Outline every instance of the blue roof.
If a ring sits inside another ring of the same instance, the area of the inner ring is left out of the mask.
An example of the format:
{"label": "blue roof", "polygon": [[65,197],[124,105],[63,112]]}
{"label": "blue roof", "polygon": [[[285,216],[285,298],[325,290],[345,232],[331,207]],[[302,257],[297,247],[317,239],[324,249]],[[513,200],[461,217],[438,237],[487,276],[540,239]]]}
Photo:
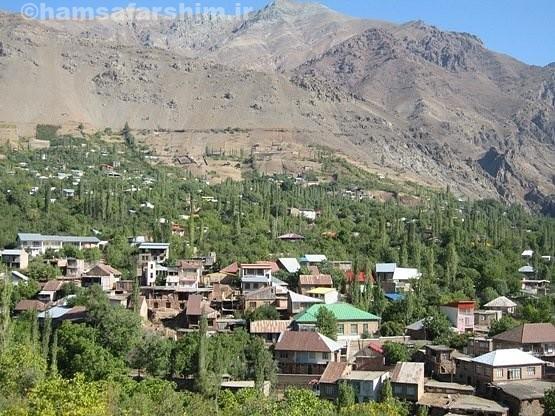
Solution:
{"label": "blue roof", "polygon": [[397,268],[397,264],[395,263],[377,263],[376,266],[376,273],[394,273],[396,268]]}
{"label": "blue roof", "polygon": [[393,302],[404,300],[405,296],[404,294],[396,293],[385,293],[385,295],[384,296],[389,300]]}

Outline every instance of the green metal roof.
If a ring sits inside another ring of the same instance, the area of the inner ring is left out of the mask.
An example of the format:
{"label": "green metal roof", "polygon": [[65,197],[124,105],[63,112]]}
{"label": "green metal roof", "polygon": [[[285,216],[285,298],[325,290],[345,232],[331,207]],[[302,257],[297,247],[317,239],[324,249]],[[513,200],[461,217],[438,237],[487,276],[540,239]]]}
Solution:
{"label": "green metal roof", "polygon": [[300,323],[317,323],[317,315],[320,307],[324,307],[331,311],[339,322],[344,321],[376,321],[381,319],[375,315],[357,308],[350,304],[344,303],[337,303],[333,304],[315,304],[309,308],[303,313],[294,318],[295,322]]}

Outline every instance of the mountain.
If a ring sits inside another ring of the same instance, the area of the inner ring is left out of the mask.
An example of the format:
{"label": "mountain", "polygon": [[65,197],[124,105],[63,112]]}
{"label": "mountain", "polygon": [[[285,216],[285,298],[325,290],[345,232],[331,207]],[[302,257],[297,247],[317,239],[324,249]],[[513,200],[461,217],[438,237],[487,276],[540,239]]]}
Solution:
{"label": "mountain", "polygon": [[315,144],[335,149],[354,163],[389,177],[440,187],[450,186],[453,191],[471,198],[490,197],[523,204],[555,216],[555,66],[531,66],[487,49],[480,39],[468,33],[446,32],[419,21],[400,25],[345,16],[318,4],[279,0],[241,19],[234,16],[184,16],[177,19],[136,20],[124,12],[118,18],[87,21],[30,21],[11,14],[0,12],[0,123],[16,124],[22,134],[30,134],[36,122],[71,126],[82,122],[94,128],[120,128],[127,120],[134,129],[145,129],[144,140],[162,153],[197,152],[214,143],[240,147],[281,141],[304,147]]}

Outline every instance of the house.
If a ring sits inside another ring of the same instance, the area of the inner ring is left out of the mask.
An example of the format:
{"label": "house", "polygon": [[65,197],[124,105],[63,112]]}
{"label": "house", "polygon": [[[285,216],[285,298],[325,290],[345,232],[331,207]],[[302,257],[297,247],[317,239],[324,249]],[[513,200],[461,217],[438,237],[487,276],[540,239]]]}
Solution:
{"label": "house", "polygon": [[428,415],[433,416],[508,416],[508,409],[495,401],[472,395],[466,394],[432,393],[427,392],[421,398],[417,404],[428,408]]}
{"label": "house", "polygon": [[280,265],[282,269],[286,270],[288,273],[293,274],[298,272],[301,268],[300,264],[296,258],[279,258],[278,261],[278,265]]}
{"label": "house", "polygon": [[69,279],[80,279],[85,270],[85,263],[83,259],[71,258],[67,258],[67,264],[66,262],[65,272],[64,276]]}
{"label": "house", "polygon": [[465,355],[460,353],[456,350],[447,346],[441,345],[426,345],[424,348],[425,353],[424,357],[425,363],[425,373],[430,376],[440,381],[453,381],[456,371],[455,357],[466,357]]}
{"label": "house", "polygon": [[197,288],[201,280],[204,268],[203,264],[201,260],[181,260],[173,267],[166,267],[164,271],[166,283],[166,287],[174,287]]}
{"label": "house", "polygon": [[129,299],[131,295],[130,293],[120,293],[117,292],[113,293],[108,293],[107,297],[111,305],[116,306],[120,306],[124,308],[127,308]]}
{"label": "house", "polygon": [[284,286],[267,286],[248,293],[243,296],[243,309],[246,311],[252,311],[262,306],[270,305],[275,307],[277,311],[283,314],[288,310],[288,291]]}
{"label": "house", "polygon": [[60,294],[62,288],[64,284],[64,282],[57,280],[50,280],[44,285],[38,295],[38,300],[45,303],[49,303],[57,300],[61,297]]}
{"label": "house", "polygon": [[398,399],[416,402],[419,401],[424,393],[424,384],[425,380],[424,375],[424,363],[410,362],[398,362],[391,374],[391,382],[393,394]]}
{"label": "house", "polygon": [[333,281],[331,275],[323,274],[312,274],[308,275],[300,275],[299,280],[299,289],[302,295],[306,295],[311,290],[317,288],[333,288]]}
{"label": "house", "polygon": [[[253,390],[257,388],[255,380],[246,380],[242,381],[230,380],[223,380],[220,384],[221,389],[230,391],[236,393],[242,390]],[[270,391],[271,385],[270,381],[264,381],[260,390],[265,397],[267,397],[270,395]]]}
{"label": "house", "polygon": [[294,320],[294,324],[300,329],[314,329],[317,322],[317,316],[320,308],[325,308],[335,316],[337,323],[337,335],[339,339],[360,339],[362,335],[369,335],[378,332],[380,318],[368,312],[359,309],[350,304],[344,303],[337,303],[333,304],[317,304],[312,306],[303,313],[297,316]]}
{"label": "house", "polygon": [[211,252],[209,253],[204,255],[194,256],[193,255],[192,260],[200,260],[205,268],[205,269],[209,269],[213,267],[217,261],[217,257],[216,252]]}
{"label": "house", "polygon": [[46,306],[44,303],[37,300],[33,300],[23,299],[18,302],[15,306],[14,310],[14,314],[17,315],[30,311],[40,312],[45,310]]}
{"label": "house", "polygon": [[405,331],[406,335],[409,336],[413,340],[427,340],[426,319],[421,319],[406,326]]}
{"label": "house", "polygon": [[62,196],[65,198],[74,198],[75,196],[75,189],[65,188],[63,189],[62,190]]}
{"label": "house", "polygon": [[333,361],[328,363],[319,380],[319,386],[320,398],[331,400],[335,401],[338,397],[339,393],[339,382],[344,373],[346,373],[349,369],[349,363],[342,361]]}
{"label": "house", "polygon": [[307,292],[308,296],[321,300],[324,304],[331,304],[339,302],[339,292],[333,288],[328,288],[320,287],[311,290]]}
{"label": "house", "polygon": [[389,377],[389,372],[383,370],[377,371],[368,371],[354,370],[347,362],[329,362],[319,381],[319,387],[320,397],[333,401],[337,400],[339,393],[339,383],[343,382],[351,385],[355,394],[356,402],[360,403],[379,400],[380,395],[383,384]]}
{"label": "house", "polygon": [[491,386],[492,392],[492,396],[497,398],[501,402],[508,407],[511,415],[531,415],[540,415],[544,414],[544,401],[545,393],[549,390],[555,388],[555,383],[549,381],[539,380],[523,380],[519,381],[508,381],[496,382]]}
{"label": "house", "polygon": [[[376,342],[369,342],[368,345],[362,348],[354,354],[354,367],[356,370],[367,371],[377,371],[386,370],[385,357],[382,345]],[[347,351],[353,350],[352,342]],[[352,341],[357,343],[360,341]]]}
{"label": "house", "polygon": [[294,233],[286,233],[288,234],[284,234],[277,237],[278,240],[285,241],[293,242],[305,240],[305,237],[301,235]]}
{"label": "house", "polygon": [[517,304],[504,296],[500,296],[485,304],[483,308],[487,310],[493,310],[502,312],[503,315],[513,315],[516,311]]}
{"label": "house", "polygon": [[138,260],[140,265],[144,265],[149,262],[153,262],[161,264],[167,261],[169,257],[169,253],[170,243],[159,243],[143,242],[138,244],[137,248],[139,257]]}
{"label": "house", "polygon": [[502,312],[497,310],[474,310],[474,331],[480,333],[488,333],[491,327],[494,322],[500,320],[502,316]]}
{"label": "house", "polygon": [[316,266],[327,261],[327,257],[325,255],[315,254],[307,254],[300,258],[299,259],[299,263],[303,266]]}
{"label": "house", "polygon": [[475,386],[478,391],[486,392],[490,384],[495,382],[516,380],[541,380],[543,375],[543,370],[544,362],[530,354],[517,349],[499,349],[471,359],[465,358],[459,363],[457,358],[456,381]]}
{"label": "house", "polygon": [[404,268],[400,267],[395,263],[378,263],[376,266],[376,278],[385,293],[402,293],[410,291],[412,281],[420,279],[421,275],[417,269],[413,268]]}
{"label": "house", "polygon": [[81,283],[82,287],[89,287],[95,285],[99,285],[103,291],[110,291],[114,289],[116,282],[120,280],[122,273],[109,265],[99,263],[82,275],[81,279]]}
{"label": "house", "polygon": [[205,316],[207,320],[209,327],[213,327],[215,321],[219,316],[218,312],[211,308],[209,302],[204,299],[201,295],[190,295],[187,301],[186,306],[186,310],[185,314],[187,321],[188,328],[198,328],[200,321],[201,317]]}
{"label": "house", "polygon": [[314,304],[323,303],[323,300],[313,297],[302,295],[289,290],[288,293],[288,297],[289,301],[288,306],[288,311],[289,315],[294,315],[302,312],[307,309]]}
{"label": "house", "polygon": [[555,326],[550,323],[526,323],[499,334],[493,337],[493,349],[510,348],[516,348],[533,355],[546,361],[555,362]]}
{"label": "house", "polygon": [[321,334],[314,332],[284,331],[280,336],[275,346],[275,353],[276,359],[280,373],[289,374],[322,374],[329,362],[336,362],[340,360],[341,344]]}
{"label": "house", "polygon": [[[13,285],[16,286],[20,284],[26,284],[28,283],[30,279],[25,275],[15,270],[14,269],[11,273],[11,280]],[[0,275],[1,279],[2,275]]]}
{"label": "house", "polygon": [[283,332],[287,331],[291,323],[291,320],[262,320],[258,321],[251,321],[250,323],[249,332],[254,335],[260,336],[268,343],[273,344],[277,342],[280,336]]}
{"label": "house", "polygon": [[459,333],[472,332],[474,329],[474,317],[475,301],[457,301],[448,304],[440,306],[440,311],[446,315],[451,323]]}
{"label": "house", "polygon": [[534,254],[534,251],[529,249],[528,250],[524,250],[521,255],[522,258],[526,260],[528,260],[532,258]]}
{"label": "house", "polygon": [[527,266],[520,267],[518,270],[518,272],[525,276],[527,278],[534,278],[536,274],[535,271],[534,267],[529,265],[525,265]]}
{"label": "house", "polygon": [[276,271],[274,267],[275,263],[269,262],[261,262],[253,264],[241,264],[239,267],[239,272],[241,280],[241,290],[243,294],[246,294],[267,286],[273,286],[274,282],[272,274]]}
{"label": "house", "polygon": [[38,314],[38,319],[41,320],[48,318],[51,318],[53,323],[58,324],[63,321],[78,322],[82,322],[86,319],[87,313],[87,309],[83,306],[67,307],[55,306]]}
{"label": "house", "polygon": [[385,371],[369,371],[349,370],[340,377],[339,382],[345,382],[351,385],[355,394],[356,402],[360,403],[379,400],[382,387],[385,380],[389,379],[389,372]]}
{"label": "house", "polygon": [[549,290],[551,282],[549,280],[545,280],[532,278],[532,279],[524,277],[521,281],[521,291],[523,294],[537,296],[546,296]]}
{"label": "house", "polygon": [[468,339],[468,343],[465,349],[465,353],[473,357],[482,355],[492,351],[493,349],[493,339],[485,337],[471,337]]}
{"label": "house", "polygon": [[289,212],[291,216],[297,218],[299,217],[304,218],[312,222],[316,220],[318,214],[315,210],[309,209],[304,209],[290,208]]}
{"label": "house", "polygon": [[25,250],[33,257],[40,255],[44,255],[46,251],[50,249],[56,251],[62,250],[63,246],[69,245],[77,247],[79,249],[97,248],[101,242],[97,237],[60,236],[56,235],[45,235],[33,233],[18,233],[17,240],[18,248]]}
{"label": "house", "polygon": [[329,263],[334,267],[338,269],[343,272],[352,271],[353,265],[352,261],[344,260],[339,260],[335,261],[330,261]]}
{"label": "house", "polygon": [[[139,296],[138,301],[139,305],[136,310],[136,311],[142,319],[145,323],[148,319],[148,304],[145,297],[143,296]],[[135,308],[133,298],[131,297],[128,304],[128,309],[130,309],[134,310]]]}
{"label": "house", "polygon": [[9,269],[13,269],[26,270],[28,266],[29,260],[29,255],[25,250],[21,249],[6,249],[1,252],[2,261]]}

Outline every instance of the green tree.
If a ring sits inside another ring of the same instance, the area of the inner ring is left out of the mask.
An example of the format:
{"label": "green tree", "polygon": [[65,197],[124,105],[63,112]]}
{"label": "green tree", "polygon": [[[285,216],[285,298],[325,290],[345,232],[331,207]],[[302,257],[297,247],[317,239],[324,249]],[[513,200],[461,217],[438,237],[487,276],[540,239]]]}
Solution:
{"label": "green tree", "polygon": [[544,415],[547,416],[555,416],[555,387],[551,388],[545,392],[544,397],[543,403],[544,405]]}
{"label": "green tree", "polygon": [[271,305],[264,305],[259,307],[255,310],[251,312],[246,314],[247,318],[252,321],[267,320],[277,320],[281,317],[275,306]]}
{"label": "green tree", "polygon": [[411,353],[407,345],[399,343],[393,342],[386,342],[383,346],[384,355],[387,365],[393,365],[399,362],[410,361]]}
{"label": "green tree", "polygon": [[32,390],[29,395],[29,416],[61,416],[65,415],[80,416],[106,416],[110,415],[108,395],[106,386],[102,383],[96,383],[86,382],[83,376],[77,376],[75,379],[67,380],[60,378],[52,378],[44,381]]}
{"label": "green tree", "polygon": [[340,409],[354,405],[356,403],[356,399],[355,392],[352,385],[345,381],[341,381],[338,386],[338,395],[337,404]]}
{"label": "green tree", "polygon": [[131,359],[130,357],[131,366],[139,371],[139,377],[141,369],[145,369],[148,374],[155,377],[160,376],[164,376],[170,372],[169,363],[172,346],[169,340],[154,333],[148,333],[143,335],[142,339],[135,348],[131,352]]}
{"label": "green tree", "polygon": [[515,319],[507,315],[500,319],[493,322],[490,327],[489,336],[492,337],[515,327],[519,324]]}
{"label": "green tree", "polygon": [[337,337],[337,320],[334,314],[328,309],[324,306],[321,306],[318,310],[316,317],[317,321],[316,326],[318,330],[321,334],[326,336],[336,341]]}

